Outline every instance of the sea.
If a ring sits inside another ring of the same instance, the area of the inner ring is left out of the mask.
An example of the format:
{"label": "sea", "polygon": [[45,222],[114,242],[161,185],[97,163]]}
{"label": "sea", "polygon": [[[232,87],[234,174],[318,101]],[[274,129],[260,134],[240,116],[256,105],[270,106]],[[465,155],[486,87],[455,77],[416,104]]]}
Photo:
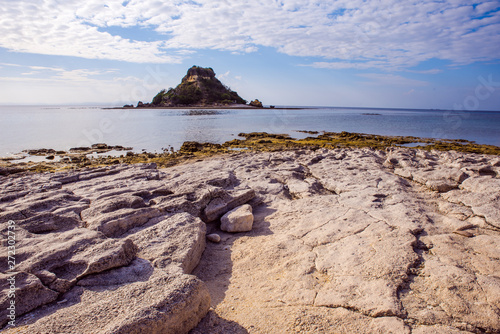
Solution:
{"label": "sea", "polygon": [[294,138],[304,138],[311,135],[299,131],[351,132],[382,135],[407,136],[448,139],[464,139],[478,143],[500,146],[500,111],[463,111],[363,108],[321,107],[282,107],[258,109],[115,109],[103,106],[0,106],[0,157],[7,157],[18,154],[24,150],[46,148],[65,151],[71,148],[87,146],[97,143],[130,147],[136,152],[146,151],[157,152],[172,148],[177,149],[186,141],[220,143],[237,138],[240,132],[262,132],[287,134]]}

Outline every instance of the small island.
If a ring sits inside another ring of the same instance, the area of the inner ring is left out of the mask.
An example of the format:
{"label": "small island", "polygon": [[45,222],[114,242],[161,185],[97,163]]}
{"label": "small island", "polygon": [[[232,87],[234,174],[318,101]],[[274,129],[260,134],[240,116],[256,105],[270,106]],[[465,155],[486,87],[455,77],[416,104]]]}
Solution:
{"label": "small island", "polygon": [[[138,102],[137,108],[177,108],[194,107],[211,108],[215,107],[258,108],[263,108],[262,102],[256,99],[248,104],[246,100],[240,97],[238,93],[232,90],[217,79],[214,71],[211,67],[206,68],[198,66],[191,66],[179,85],[174,88],[163,89],[152,99],[151,103]],[[132,105],[125,105],[124,108],[132,108]]]}

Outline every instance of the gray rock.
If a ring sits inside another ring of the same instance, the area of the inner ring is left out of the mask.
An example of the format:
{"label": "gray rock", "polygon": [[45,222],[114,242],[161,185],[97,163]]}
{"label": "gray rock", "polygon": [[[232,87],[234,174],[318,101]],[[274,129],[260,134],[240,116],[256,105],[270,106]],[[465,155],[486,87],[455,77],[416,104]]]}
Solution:
{"label": "gray rock", "polygon": [[109,213],[105,213],[85,222],[87,228],[98,231],[109,237],[117,237],[125,233],[132,228],[143,225],[152,218],[160,216],[161,212],[155,208],[142,208],[138,209],[120,209]]}
{"label": "gray rock", "polygon": [[[89,289],[81,287],[75,289],[73,299],[69,295],[67,303],[55,313],[50,313],[56,306],[49,306],[47,316],[22,329],[34,334],[49,333],[124,333],[151,333],[155,334],[170,333],[186,333],[200,321],[203,316],[207,313],[210,306],[210,296],[206,287],[201,281],[190,275],[180,275],[159,270],[148,281],[121,285],[112,289],[93,287]],[[91,318],[92,325],[88,326]],[[82,302],[75,302],[78,298]]]}
{"label": "gray rock", "polygon": [[50,277],[51,273],[57,278],[73,282],[86,275],[95,273],[129,264],[135,256],[137,249],[131,240],[119,240],[107,239],[100,233],[83,229],[74,229],[60,234],[35,236],[22,240],[16,247],[16,253],[19,263],[15,269],[32,273],[36,275],[40,272],[43,278]]}
{"label": "gray rock", "polygon": [[403,316],[402,306],[397,296],[398,287],[408,278],[406,274],[411,266],[418,260],[418,256],[413,249],[415,238],[409,231],[402,229],[392,229],[385,224],[375,223],[371,224],[360,233],[343,238],[338,242],[316,247],[315,251],[318,255],[316,262],[317,271],[324,272],[333,277],[329,283],[324,285],[319,291],[314,305],[334,307],[348,307],[358,309],[362,309],[365,313],[375,317],[384,316]]}
{"label": "gray rock", "polygon": [[8,318],[7,316],[11,314],[8,308],[11,307],[11,301],[15,301],[15,315],[18,316],[35,309],[40,306],[51,302],[57,299],[59,293],[46,287],[37,277],[29,273],[23,272],[19,272],[15,275],[7,274],[0,274],[0,326],[5,325],[8,321],[17,319]]}
{"label": "gray rock", "polygon": [[199,218],[195,217],[188,213],[179,213],[163,219],[152,226],[138,231],[132,231],[128,238],[134,242],[139,248],[138,256],[151,262],[155,268],[163,268],[174,265],[180,267],[184,273],[189,274],[196,266],[205,248],[205,243],[206,225]]}
{"label": "gray rock", "polygon": [[154,269],[149,261],[139,258],[137,258],[127,266],[122,267],[112,270],[105,271],[100,273],[86,276],[78,281],[78,286],[98,286],[119,285],[141,281],[147,281],[153,273]]}
{"label": "gray rock", "polygon": [[[170,331],[188,332],[209,309],[209,296],[203,283],[183,273],[190,273],[198,263],[205,246],[206,226],[200,219],[177,208],[178,213],[168,214],[153,200],[158,197],[175,198],[173,183],[165,183],[154,165],[116,166],[68,173],[27,175],[10,180],[0,179],[1,194],[7,194],[0,203],[1,229],[7,231],[9,219],[15,221],[16,243],[16,271],[20,272],[16,287],[17,295],[24,297],[16,305],[17,320],[27,313],[26,319],[37,319],[36,325],[27,327],[28,332],[85,332],[84,321],[73,323],[69,312],[67,319],[58,317],[69,305],[88,317],[95,317],[86,310],[100,311],[94,305],[101,304],[110,309],[117,307],[123,311],[123,319],[115,323],[116,327],[108,332],[141,332],[133,326],[158,327],[157,332]],[[212,188],[213,192],[184,198],[200,213],[218,193],[239,192],[233,188],[226,190],[218,186],[233,186],[233,181],[228,183],[220,179]],[[128,294],[142,293],[140,289],[146,290],[142,309],[127,308]],[[7,275],[7,252],[0,254],[2,275]],[[105,329],[112,321],[100,316],[101,322],[95,328]],[[192,189],[196,189],[204,181],[191,178]],[[157,312],[157,316],[152,319],[145,315]],[[59,297],[61,302],[50,304]],[[8,302],[4,294],[2,303]],[[104,296],[99,291],[108,291]],[[151,173],[159,174],[151,178]],[[126,299],[120,293],[127,294]]]}
{"label": "gray rock", "polygon": [[253,189],[244,189],[237,191],[230,192],[225,196],[216,198],[210,201],[210,202],[205,209],[204,212],[206,219],[209,222],[215,221],[227,212],[241,205],[250,201],[255,197],[255,193]]}
{"label": "gray rock", "polygon": [[245,204],[230,211],[225,214],[221,219],[221,230],[228,232],[244,232],[251,231],[253,224],[253,219],[252,208],[249,204]]}
{"label": "gray rock", "polygon": [[206,236],[207,240],[208,240],[215,243],[219,243],[221,240],[221,239],[220,235],[216,234],[217,233],[211,233],[213,234],[209,234]]}

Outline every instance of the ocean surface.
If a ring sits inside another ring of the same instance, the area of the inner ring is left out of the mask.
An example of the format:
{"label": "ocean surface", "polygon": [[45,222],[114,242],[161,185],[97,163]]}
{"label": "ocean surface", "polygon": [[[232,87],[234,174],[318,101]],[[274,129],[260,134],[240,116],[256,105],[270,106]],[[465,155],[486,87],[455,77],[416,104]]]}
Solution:
{"label": "ocean surface", "polygon": [[237,138],[240,132],[253,132],[286,133],[295,138],[303,138],[310,135],[296,131],[301,130],[342,132],[343,131],[384,135],[414,136],[421,137],[451,139],[466,139],[482,144],[500,145],[500,112],[419,110],[397,109],[344,108],[322,107],[295,109],[272,109],[250,110],[222,109],[218,110],[158,109],[104,109],[104,107],[36,106],[0,106],[0,156],[5,157],[29,149],[49,148],[60,150],[100,143],[133,147],[134,151],[160,152],[162,149],[172,147],[177,150],[184,141],[192,141],[220,143]]}

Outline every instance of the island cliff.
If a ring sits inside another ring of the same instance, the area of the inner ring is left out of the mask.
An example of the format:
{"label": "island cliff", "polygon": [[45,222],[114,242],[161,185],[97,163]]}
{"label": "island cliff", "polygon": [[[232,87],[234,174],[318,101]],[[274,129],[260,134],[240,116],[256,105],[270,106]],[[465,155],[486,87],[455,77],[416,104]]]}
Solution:
{"label": "island cliff", "polygon": [[215,76],[216,74],[212,68],[206,68],[194,66],[189,69],[179,85],[175,88],[160,91],[152,100],[151,105],[157,107],[197,106],[210,106],[223,105],[246,104],[245,100],[239,96],[237,92],[233,91],[218,80]]}

